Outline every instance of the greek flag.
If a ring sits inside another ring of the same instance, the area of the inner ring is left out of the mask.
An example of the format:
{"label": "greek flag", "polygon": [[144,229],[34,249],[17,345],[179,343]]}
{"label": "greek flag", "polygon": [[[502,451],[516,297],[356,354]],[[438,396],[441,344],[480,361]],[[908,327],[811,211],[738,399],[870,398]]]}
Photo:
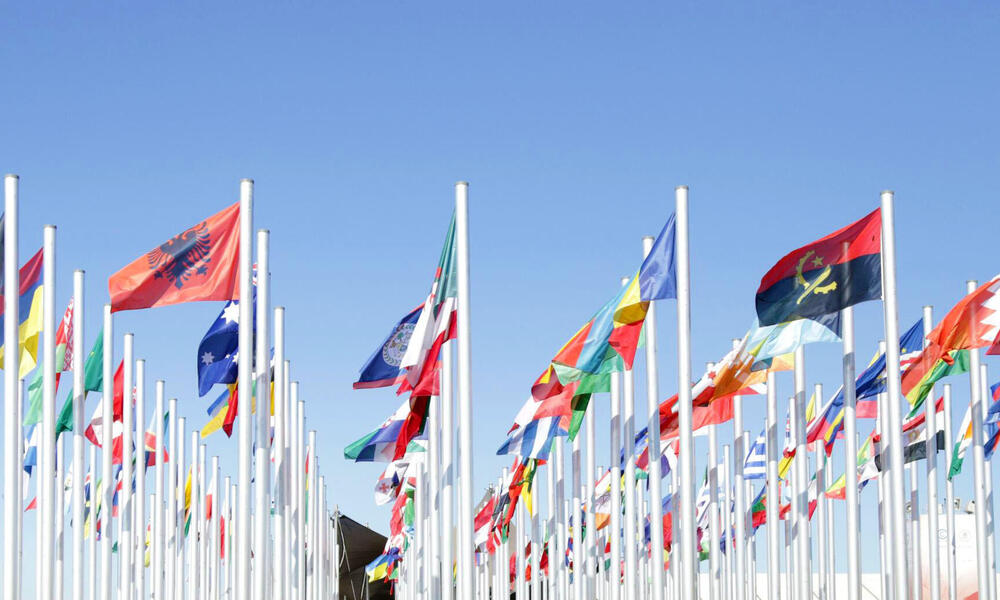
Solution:
{"label": "greek flag", "polygon": [[766,445],[765,430],[762,431],[749,449],[744,465],[744,479],[766,479]]}

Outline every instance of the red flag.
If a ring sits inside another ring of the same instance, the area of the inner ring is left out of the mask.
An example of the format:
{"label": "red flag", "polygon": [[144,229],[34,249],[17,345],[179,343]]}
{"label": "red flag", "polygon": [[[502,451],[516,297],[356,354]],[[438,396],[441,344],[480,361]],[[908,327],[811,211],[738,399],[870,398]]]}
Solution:
{"label": "red flag", "polygon": [[139,309],[196,301],[239,299],[239,231],[240,219],[239,204],[236,203],[170,239],[132,262],[110,278],[109,283],[112,311]]}

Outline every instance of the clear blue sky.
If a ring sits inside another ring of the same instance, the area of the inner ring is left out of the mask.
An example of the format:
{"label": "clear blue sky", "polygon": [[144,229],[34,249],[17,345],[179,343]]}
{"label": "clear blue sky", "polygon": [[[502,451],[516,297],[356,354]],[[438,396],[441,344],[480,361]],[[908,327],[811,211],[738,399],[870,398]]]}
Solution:
{"label": "clear blue sky", "polygon": [[[256,226],[272,230],[273,303],[288,307],[288,353],[308,407],[308,427],[319,430],[320,462],[332,485],[330,497],[350,516],[386,531],[389,510],[372,505],[372,485],[382,465],[354,465],[341,459],[343,447],[375,426],[398,405],[391,391],[351,391],[357,369],[397,318],[424,299],[451,211],[454,181],[471,181],[473,371],[476,496],[508,461],[493,454],[534,379],[558,347],[606,300],[640,261],[640,236],[657,232],[672,208],[674,185],[690,185],[695,376],[749,328],[758,279],[783,253],[872,211],[883,188],[896,190],[901,326],[914,322],[923,304],[934,304],[939,315],[962,294],[966,278],[987,279],[999,270],[994,241],[998,213],[999,10],[982,4],[723,3],[710,10],[692,3],[501,3],[489,8],[439,3],[220,3],[7,6],[0,27],[0,171],[21,174],[21,256],[40,247],[42,224],[59,224],[59,306],[69,299],[71,270],[87,269],[87,347],[96,334],[109,275],[157,243],[236,200],[240,177],[256,179]],[[201,425],[210,398],[196,397],[196,346],[221,306],[200,304],[122,314],[116,332],[135,331],[137,356],[147,358],[150,380],[163,378],[191,423]],[[663,398],[676,390],[674,302],[660,308],[660,387]],[[880,308],[872,302],[858,309],[858,355],[866,361],[882,336]],[[808,382],[839,383],[838,347],[808,348]],[[215,434],[207,444],[229,474],[235,471],[235,442]],[[761,398],[748,401],[747,426],[756,434],[763,414]],[[957,378],[955,421],[961,420],[969,383]],[[791,377],[781,376],[780,398],[790,394]],[[864,507],[865,528],[873,527],[870,497]],[[604,399],[598,401],[598,422],[609,414]],[[971,496],[965,479],[958,494]]]}

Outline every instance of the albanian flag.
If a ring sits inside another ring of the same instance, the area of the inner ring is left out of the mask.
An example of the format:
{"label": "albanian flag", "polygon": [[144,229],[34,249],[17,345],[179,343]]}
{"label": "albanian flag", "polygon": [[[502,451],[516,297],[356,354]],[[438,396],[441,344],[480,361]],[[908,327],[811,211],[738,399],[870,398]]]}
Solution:
{"label": "albanian flag", "polygon": [[766,326],[804,318],[810,318],[837,312],[846,307],[865,301],[881,298],[881,211],[877,209],[864,218],[823,238],[786,255],[766,273],[762,279],[756,295],[756,309],[760,325]]}
{"label": "albanian flag", "polygon": [[196,301],[239,299],[239,240],[240,211],[236,203],[170,239],[132,262],[111,277],[109,283],[112,311],[139,309]]}

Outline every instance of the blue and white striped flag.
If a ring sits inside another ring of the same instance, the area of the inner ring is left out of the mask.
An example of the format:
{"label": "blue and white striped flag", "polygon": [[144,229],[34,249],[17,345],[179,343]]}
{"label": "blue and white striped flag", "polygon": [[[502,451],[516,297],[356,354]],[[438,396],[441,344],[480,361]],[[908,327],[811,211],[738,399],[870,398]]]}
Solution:
{"label": "blue and white striped flag", "polygon": [[510,432],[507,439],[497,452],[498,455],[511,454],[518,455],[525,459],[532,458],[543,460],[547,460],[555,435],[566,435],[559,427],[559,417],[545,417],[530,421]]}
{"label": "blue and white striped flag", "polygon": [[749,449],[744,464],[744,479],[766,479],[766,441],[765,432],[763,429],[760,434]]}

